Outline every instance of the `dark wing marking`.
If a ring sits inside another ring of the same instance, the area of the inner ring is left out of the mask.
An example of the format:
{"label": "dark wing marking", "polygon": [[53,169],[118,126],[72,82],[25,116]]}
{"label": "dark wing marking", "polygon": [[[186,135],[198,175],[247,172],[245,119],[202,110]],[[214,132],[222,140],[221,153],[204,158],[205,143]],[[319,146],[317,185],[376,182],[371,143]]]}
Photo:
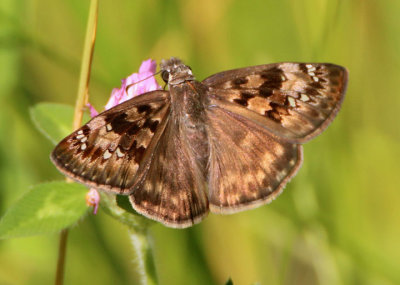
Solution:
{"label": "dark wing marking", "polygon": [[332,64],[310,63],[278,63],[244,68],[218,73],[205,79],[203,83],[211,88],[210,95],[220,102],[223,108],[235,112],[241,109],[246,109],[252,112],[239,111],[240,115],[250,114],[251,119],[264,126],[278,137],[282,137],[294,143],[302,143],[321,133],[330,123],[336,115],[341,106],[346,88],[348,75],[345,68]]}

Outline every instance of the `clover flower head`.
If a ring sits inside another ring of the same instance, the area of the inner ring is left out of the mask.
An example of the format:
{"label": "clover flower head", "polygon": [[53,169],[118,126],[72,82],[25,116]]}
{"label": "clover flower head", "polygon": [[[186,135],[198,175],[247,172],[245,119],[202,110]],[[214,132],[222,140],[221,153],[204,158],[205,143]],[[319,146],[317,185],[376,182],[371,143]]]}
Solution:
{"label": "clover flower head", "polygon": [[[142,94],[148,92],[161,89],[161,87],[156,80],[154,76],[157,66],[156,61],[149,59],[142,62],[138,73],[134,73],[125,78],[121,80],[121,88],[114,88],[111,93],[109,100],[105,106],[105,111],[117,105],[134,97]],[[99,114],[89,102],[87,105],[89,108],[91,117],[95,117]]]}
{"label": "clover flower head", "polygon": [[138,95],[148,92],[156,90],[161,89],[161,87],[157,82],[154,76],[157,66],[155,60],[149,59],[142,62],[138,73],[134,73],[122,80],[121,88],[115,88],[113,89],[109,100],[105,107],[106,110],[111,108],[117,105]]}

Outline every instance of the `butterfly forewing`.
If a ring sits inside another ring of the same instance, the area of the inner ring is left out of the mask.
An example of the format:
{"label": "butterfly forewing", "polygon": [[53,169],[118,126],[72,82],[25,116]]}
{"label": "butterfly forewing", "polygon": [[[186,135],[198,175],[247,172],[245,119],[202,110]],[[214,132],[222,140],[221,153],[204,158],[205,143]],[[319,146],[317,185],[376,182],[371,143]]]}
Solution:
{"label": "butterfly forewing", "polygon": [[257,115],[250,114],[243,111],[243,116],[250,116],[252,120],[262,125],[275,135],[296,143],[307,141],[322,132],[335,116],[343,99],[347,81],[347,71],[342,67],[330,64],[313,63],[309,64],[301,63],[278,63],[251,67],[218,73],[204,80],[203,83],[213,88],[212,97],[226,109],[235,112],[239,109],[235,105],[251,111]]}
{"label": "butterfly forewing", "polygon": [[152,151],[157,140],[163,131],[166,121],[169,108],[169,93],[165,91],[155,91],[142,96],[136,97],[100,114],[85,125],[61,141],[52,152],[51,158],[60,171],[74,179],[89,186],[120,193],[128,193],[134,183],[137,172],[141,170],[141,166]]}

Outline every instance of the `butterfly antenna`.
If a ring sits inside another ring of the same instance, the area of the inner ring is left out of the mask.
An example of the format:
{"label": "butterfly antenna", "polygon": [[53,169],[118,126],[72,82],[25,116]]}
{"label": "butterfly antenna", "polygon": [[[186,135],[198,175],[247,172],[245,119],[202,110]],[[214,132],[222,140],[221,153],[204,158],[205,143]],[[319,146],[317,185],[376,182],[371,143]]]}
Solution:
{"label": "butterfly antenna", "polygon": [[126,85],[126,90],[125,90],[128,94],[128,89],[133,86],[148,79],[157,75],[161,72],[161,70],[143,79],[128,85],[127,87]]}

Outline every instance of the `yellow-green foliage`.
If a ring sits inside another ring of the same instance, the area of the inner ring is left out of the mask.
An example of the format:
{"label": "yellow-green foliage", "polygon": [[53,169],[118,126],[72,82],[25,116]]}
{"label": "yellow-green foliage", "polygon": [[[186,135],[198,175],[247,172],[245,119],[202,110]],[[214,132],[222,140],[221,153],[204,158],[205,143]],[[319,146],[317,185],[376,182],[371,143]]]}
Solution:
{"label": "yellow-green foliage", "polygon": [[[199,80],[219,71],[246,66],[284,61],[332,62],[347,67],[350,73],[348,90],[342,109],[333,123],[322,136],[305,145],[305,162],[297,177],[291,181],[281,196],[270,205],[231,216],[211,215],[199,225],[187,230],[172,230],[155,223],[151,230],[155,251],[155,260],[161,284],[223,284],[231,277],[234,284],[400,284],[400,161],[400,16],[400,1],[285,0],[150,0],[100,1],[99,21],[90,88],[91,100],[100,111],[113,87],[120,86],[120,79],[137,70],[142,60],[149,58],[159,59],[177,56],[186,61]],[[34,126],[29,115],[29,107],[42,101],[73,104],[76,96],[89,1],[57,1],[1,0],[0,5],[0,217],[33,184],[63,178],[49,161],[49,154],[53,146]],[[71,230],[69,239],[65,282],[69,284],[136,284],[140,278],[136,272],[135,257],[125,227],[100,211],[97,216],[90,216]],[[54,278],[58,236],[50,236],[0,240],[0,284],[51,284]]]}

